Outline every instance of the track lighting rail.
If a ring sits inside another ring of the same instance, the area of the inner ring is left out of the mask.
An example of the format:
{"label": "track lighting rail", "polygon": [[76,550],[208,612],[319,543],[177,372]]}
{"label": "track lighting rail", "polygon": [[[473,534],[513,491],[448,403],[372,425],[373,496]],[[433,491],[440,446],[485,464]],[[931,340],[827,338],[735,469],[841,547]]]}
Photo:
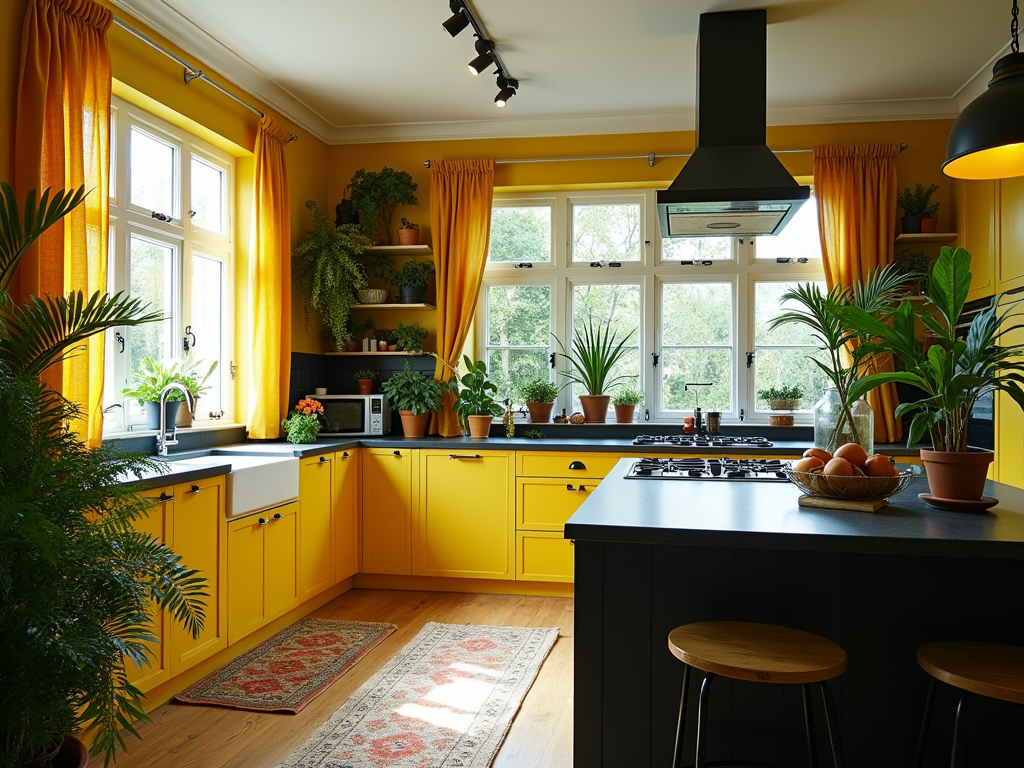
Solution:
{"label": "track lighting rail", "polygon": [[457,36],[467,25],[472,26],[476,38],[475,47],[478,56],[468,65],[474,74],[481,74],[493,63],[496,67],[498,94],[495,99],[495,104],[500,107],[504,107],[508,100],[518,92],[519,81],[509,75],[508,71],[497,50],[495,44],[487,35],[467,0],[449,0],[449,6],[453,16],[441,24],[452,37]]}

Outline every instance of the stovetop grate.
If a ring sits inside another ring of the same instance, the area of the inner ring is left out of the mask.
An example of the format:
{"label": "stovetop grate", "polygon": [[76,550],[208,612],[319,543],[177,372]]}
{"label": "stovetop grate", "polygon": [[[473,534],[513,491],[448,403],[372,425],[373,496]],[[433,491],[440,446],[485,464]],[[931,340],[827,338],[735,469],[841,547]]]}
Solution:
{"label": "stovetop grate", "polygon": [[749,459],[732,459],[723,457],[718,459],[690,458],[641,458],[634,462],[625,476],[628,479],[720,480],[764,481],[769,482],[789,482],[784,470],[786,462],[778,459],[753,458]]}
{"label": "stovetop grate", "polygon": [[773,447],[773,443],[766,438],[757,436],[751,437],[744,437],[725,435],[709,435],[684,434],[680,435],[663,435],[659,436],[645,435],[639,435],[633,440],[633,444],[638,446],[651,445],[681,447],[704,447],[719,448],[742,447],[767,448]]}

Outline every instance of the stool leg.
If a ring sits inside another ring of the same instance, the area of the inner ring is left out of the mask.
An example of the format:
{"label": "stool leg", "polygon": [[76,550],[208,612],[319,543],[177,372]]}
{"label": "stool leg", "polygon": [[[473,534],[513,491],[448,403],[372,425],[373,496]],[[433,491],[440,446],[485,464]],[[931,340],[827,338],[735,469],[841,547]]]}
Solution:
{"label": "stool leg", "polygon": [[801,684],[801,691],[809,757],[810,764],[811,768],[817,768],[818,764],[816,752],[815,738],[812,719],[809,684]]}
{"label": "stool leg", "polygon": [[711,683],[715,676],[713,673],[707,673],[701,685],[698,710],[698,725],[696,751],[695,768],[706,768],[706,752],[707,730],[709,692]]}
{"label": "stool leg", "polygon": [[835,712],[833,700],[830,688],[827,682],[823,681],[818,683],[821,693],[824,708],[827,730],[835,768],[842,768],[841,747],[839,738],[838,723]]}
{"label": "stool leg", "polygon": [[684,671],[676,735],[672,763],[672,768],[678,768],[682,746],[683,735],[685,730],[685,720],[687,705],[687,701],[690,672],[690,665],[684,663]]}
{"label": "stool leg", "polygon": [[964,690],[958,699],[955,722],[951,763],[951,768],[961,768],[963,760],[963,745],[965,726],[966,711],[970,693]]}
{"label": "stool leg", "polygon": [[929,685],[924,709],[924,713],[914,760],[913,764],[914,768],[921,768],[933,708],[937,679],[933,677],[929,677]]}

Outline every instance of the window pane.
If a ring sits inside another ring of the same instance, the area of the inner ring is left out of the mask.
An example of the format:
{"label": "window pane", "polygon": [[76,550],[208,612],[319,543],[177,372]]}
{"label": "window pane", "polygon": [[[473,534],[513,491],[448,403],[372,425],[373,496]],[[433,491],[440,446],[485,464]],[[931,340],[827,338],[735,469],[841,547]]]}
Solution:
{"label": "window pane", "polygon": [[129,162],[130,172],[131,203],[144,209],[162,213],[177,218],[174,204],[175,188],[175,147],[133,127],[131,131],[130,156]]}
{"label": "window pane", "polygon": [[[731,393],[732,389],[732,350],[723,348],[683,349],[663,349],[660,363],[662,367],[663,409],[692,411],[698,403],[703,411],[714,410],[726,412],[732,411]],[[691,382],[702,383],[712,383],[712,386],[686,389],[686,384]]]}
{"label": "window pane", "polygon": [[551,262],[551,208],[547,206],[525,206],[523,207],[493,207],[492,212],[488,261],[493,263],[508,262]]}
{"label": "window pane", "polygon": [[732,251],[732,239],[727,237],[702,238],[665,238],[661,240],[662,250],[662,260],[729,260],[733,258]]}
{"label": "window pane", "polygon": [[192,221],[192,225],[224,235],[224,171],[194,156],[191,160],[191,211],[195,212]]}
{"label": "window pane", "polygon": [[224,372],[223,349],[223,313],[224,267],[220,261],[194,253],[192,260],[192,275],[190,327],[195,335],[195,342],[188,355],[200,361],[196,366],[201,378],[215,360],[220,363],[206,383],[211,389],[201,394],[202,406],[196,412],[204,417],[210,412],[223,410],[223,376]]}
{"label": "window pane", "polygon": [[[627,376],[631,380],[607,387],[603,394],[611,394],[618,385],[625,383],[637,383],[640,371],[638,347],[640,331],[640,287],[636,284],[573,285],[573,328],[583,330],[589,321],[595,330],[610,322],[616,345],[627,335],[632,334],[624,347],[630,351],[613,367],[608,379],[609,383],[619,376]],[[582,386],[574,385],[572,389],[573,408],[578,410],[580,406],[578,396],[587,393]],[[560,358],[559,370],[565,370],[566,361]],[[571,337],[566,343],[567,349],[571,349]]]}
{"label": "window pane", "polygon": [[573,237],[572,260],[576,262],[615,261],[639,261],[641,257],[640,244],[640,204],[573,204],[572,209],[572,227]]}
{"label": "window pane", "polygon": [[662,328],[663,345],[708,345],[731,344],[732,334],[732,283],[667,283],[663,285]]}
{"label": "window pane", "polygon": [[116,198],[117,192],[116,180],[118,151],[117,142],[117,119],[118,111],[112,108],[110,115],[109,134],[109,154],[108,177],[108,196],[112,198]]}
{"label": "window pane", "polygon": [[796,214],[779,235],[755,237],[755,256],[760,259],[792,258],[797,259],[820,260],[821,254],[816,199],[813,195],[801,207]]}
{"label": "window pane", "polygon": [[[782,295],[802,284],[794,282],[757,282],[755,286],[755,344],[788,345],[817,345],[816,341],[810,334],[806,326],[798,323],[787,323],[772,331],[768,329],[769,321],[786,311],[802,310],[803,305],[793,301],[782,302]],[[827,290],[824,282],[810,283],[823,293]]]}
{"label": "window pane", "polygon": [[532,346],[549,347],[551,342],[551,287],[544,285],[503,285],[489,287],[487,294],[487,310],[488,346]]}
{"label": "window pane", "polygon": [[[131,296],[140,300],[143,305],[148,305],[148,311],[160,312],[165,319],[161,322],[144,324],[127,329],[129,358],[128,371],[129,382],[140,367],[143,357],[149,357],[161,362],[173,356],[173,320],[176,301],[174,288],[177,250],[174,246],[144,238],[133,234],[130,239],[129,274]],[[133,411],[138,410],[138,404],[132,404]]]}
{"label": "window pane", "polygon": [[519,396],[519,390],[522,385],[533,378],[550,379],[549,353],[547,349],[528,349],[488,348],[487,366],[490,378],[498,388],[498,392],[494,399],[502,401],[510,397],[515,405],[524,405]]}

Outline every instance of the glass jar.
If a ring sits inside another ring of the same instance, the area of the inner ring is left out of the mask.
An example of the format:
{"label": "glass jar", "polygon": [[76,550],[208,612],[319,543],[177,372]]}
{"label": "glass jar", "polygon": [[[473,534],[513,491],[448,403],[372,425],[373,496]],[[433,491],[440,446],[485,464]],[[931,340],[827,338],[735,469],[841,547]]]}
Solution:
{"label": "glass jar", "polygon": [[872,407],[862,398],[852,403],[848,413],[843,407],[836,387],[829,387],[814,407],[814,446],[832,453],[839,447],[847,443],[858,443],[870,457],[874,452],[873,445],[874,420]]}

